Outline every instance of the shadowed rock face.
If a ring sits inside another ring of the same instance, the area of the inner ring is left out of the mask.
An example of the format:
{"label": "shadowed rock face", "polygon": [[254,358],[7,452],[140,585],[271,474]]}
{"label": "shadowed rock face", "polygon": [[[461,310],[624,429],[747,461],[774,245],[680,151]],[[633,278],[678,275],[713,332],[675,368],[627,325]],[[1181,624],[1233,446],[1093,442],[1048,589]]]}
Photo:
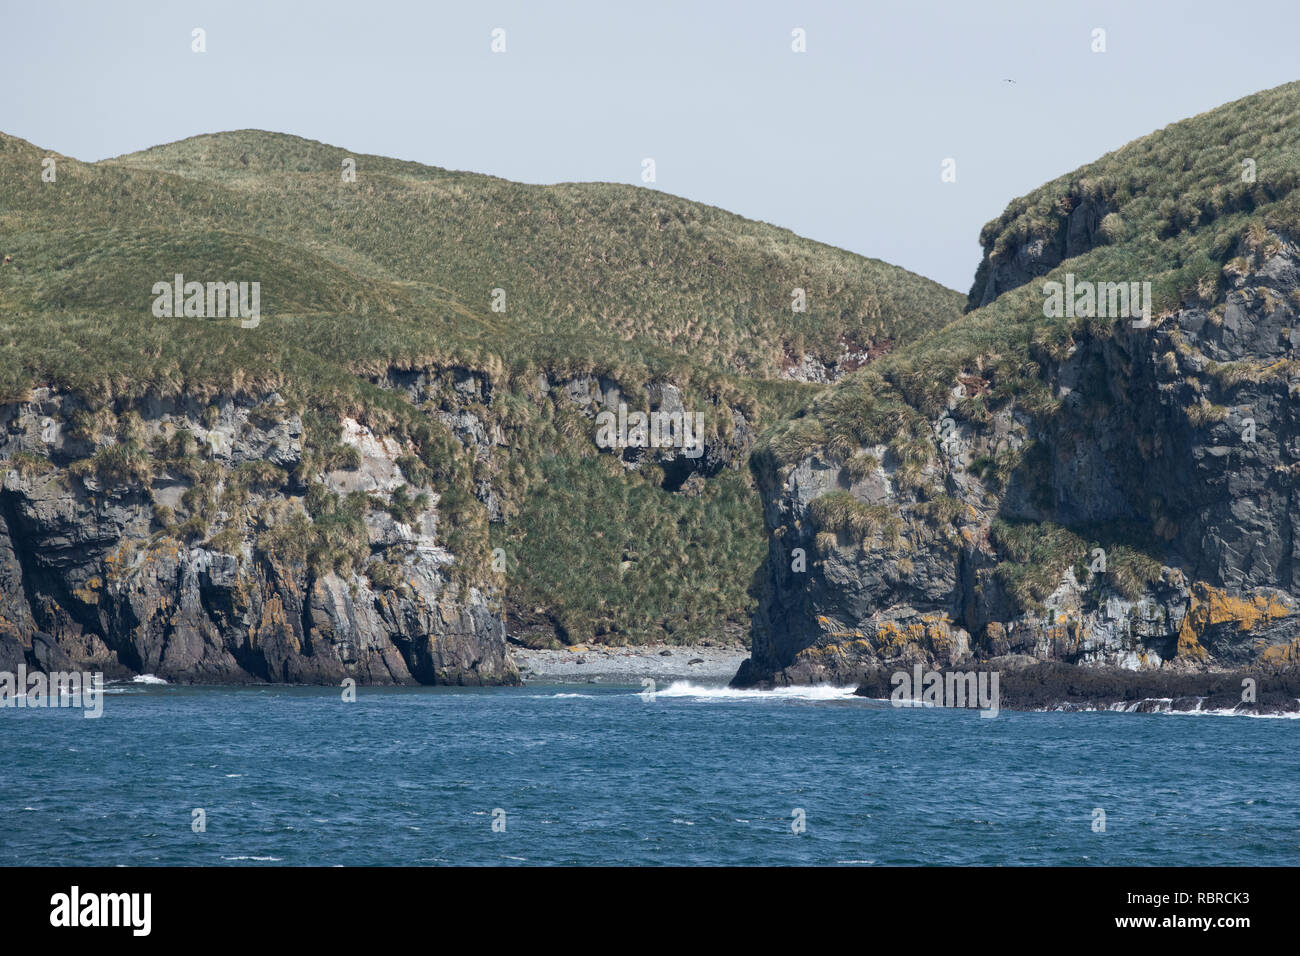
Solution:
{"label": "shadowed rock face", "polygon": [[1005,247],[996,243],[997,231],[986,232],[982,237],[984,254],[968,297],[967,310],[975,309],[990,304],[1001,294],[1047,274],[1064,260],[1084,254],[1103,241],[1101,222],[1114,208],[1103,196],[1082,194],[1076,188],[1063,197],[1062,203],[1070,211],[1054,221],[1048,231]]}
{"label": "shadowed rock face", "polygon": [[[437,496],[432,491],[404,522],[376,508],[361,516],[362,560],[350,571],[314,570],[295,548],[294,534],[306,524],[304,492],[293,471],[302,464],[302,423],[281,409],[278,395],[219,403],[216,417],[191,401],[149,402],[117,412],[137,415],[141,444],[172,441],[183,431],[199,440],[185,456],[152,455],[148,473],[113,470],[114,457],[94,454],[123,445],[69,427],[82,409],[76,399],[41,389],[29,401],[0,407],[0,457],[6,458],[0,492],[0,667],[25,660],[31,667],[100,669],[111,678],[148,672],[172,681],[209,683],[282,682],[337,684],[347,677],[368,684],[518,683],[489,585],[454,584],[449,571],[456,558],[441,545]],[[356,449],[356,466],[308,477],[333,492],[361,491],[384,503],[405,481],[395,461],[406,449],[354,422],[344,422],[343,443]],[[203,535],[185,532],[196,517],[207,523]]]}
{"label": "shadowed rock face", "polygon": [[[1290,337],[1300,320],[1300,249],[1279,235],[1276,247],[1230,279],[1228,294],[1219,304],[1188,306],[1142,330],[1123,320],[1100,334],[1079,333],[1065,353],[1033,355],[1058,406],[1036,417],[1010,403],[994,411],[989,422],[950,421],[951,409],[932,420],[935,444],[921,475],[954,501],[951,522],[935,521],[884,447],[873,449],[880,467],[858,478],[823,449],[784,467],[755,463],[771,541],[753,633],[753,655],[737,676],[736,683],[855,682],[890,661],[946,666],[1007,655],[1123,668],[1280,667],[1300,663],[1300,561],[1296,480],[1300,470],[1300,423],[1293,398],[1300,376]],[[1070,554],[1037,602],[1011,594],[1003,564],[1016,558],[998,530],[1003,523],[1035,522],[1079,530]],[[1142,539],[1148,573],[1139,581],[1126,580],[1124,567],[1095,565],[1091,545],[1119,526]],[[829,534],[818,525],[817,499],[838,490],[865,508],[888,513],[860,532]],[[991,460],[1015,451],[1007,481],[992,480],[974,463]],[[807,569],[798,569],[796,549],[804,549]]]}

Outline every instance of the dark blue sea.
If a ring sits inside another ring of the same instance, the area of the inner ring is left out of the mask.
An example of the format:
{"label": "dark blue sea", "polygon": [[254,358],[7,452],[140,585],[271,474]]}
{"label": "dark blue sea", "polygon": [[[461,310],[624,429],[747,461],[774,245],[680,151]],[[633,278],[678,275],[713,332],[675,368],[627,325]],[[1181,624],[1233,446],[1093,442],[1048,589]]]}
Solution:
{"label": "dark blue sea", "polygon": [[[78,710],[0,710],[0,864],[257,865],[837,864],[1300,865],[1300,721],[1211,715],[1004,712],[990,720],[973,711],[902,710],[825,689],[743,693],[678,684],[646,700],[639,687],[540,685],[506,689],[359,689],[356,703],[343,702],[339,690],[277,687],[203,688],[130,684],[108,687],[101,719],[85,719]],[[203,810],[204,832],[194,832],[195,809]]]}

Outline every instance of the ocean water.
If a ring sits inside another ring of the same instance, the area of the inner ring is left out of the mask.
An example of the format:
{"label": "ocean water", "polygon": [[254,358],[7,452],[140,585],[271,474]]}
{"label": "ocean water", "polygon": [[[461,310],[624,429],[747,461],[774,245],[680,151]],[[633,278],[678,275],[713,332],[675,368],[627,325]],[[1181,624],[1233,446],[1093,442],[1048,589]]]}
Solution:
{"label": "ocean water", "polygon": [[[255,865],[829,864],[1300,865],[1300,721],[1211,715],[1005,712],[990,720],[973,711],[896,709],[834,688],[748,693],[676,683],[647,701],[636,687],[545,685],[497,689],[367,689],[347,704],[338,690],[290,687],[206,688],[133,684],[108,687],[102,719],[84,719],[78,710],[0,710],[0,864]],[[194,809],[204,810],[206,831],[193,832]]]}

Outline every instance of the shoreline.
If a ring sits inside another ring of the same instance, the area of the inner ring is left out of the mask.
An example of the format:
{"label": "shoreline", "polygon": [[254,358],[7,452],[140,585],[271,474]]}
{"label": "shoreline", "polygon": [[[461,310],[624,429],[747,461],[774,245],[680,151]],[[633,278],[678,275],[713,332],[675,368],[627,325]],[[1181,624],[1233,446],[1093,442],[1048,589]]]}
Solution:
{"label": "shoreline", "polygon": [[510,652],[525,683],[625,683],[638,685],[645,679],[663,682],[686,680],[712,684],[728,684],[749,655],[749,649],[741,645],[714,646],[648,644],[619,647],[584,645],[558,650],[532,649],[512,645]]}
{"label": "shoreline", "polygon": [[[1073,712],[1184,713],[1300,717],[1300,666],[1193,670],[1148,669],[1139,671],[1019,658],[967,662],[963,668],[935,668],[901,662],[854,673],[849,680],[815,683],[769,680],[746,681],[735,689],[743,691],[839,687],[857,697],[887,702],[901,690],[894,680],[902,673],[909,678],[902,697],[918,699],[924,691],[912,688],[918,669],[928,676],[986,679],[981,694],[996,693],[997,709],[1026,712]],[[578,645],[561,649],[532,649],[516,645],[509,649],[520,675],[520,684],[620,685],[642,688],[649,679],[661,690],[678,681],[714,688],[730,687],[750,652],[742,644],[668,645],[657,643],[631,646]],[[332,686],[306,682],[265,682],[217,683],[165,680],[151,674],[105,676],[104,689],[149,686],[303,687]]]}
{"label": "shoreline", "polygon": [[[1077,712],[1110,711],[1149,713],[1198,713],[1261,716],[1300,715],[1300,668],[1272,669],[1243,669],[1171,672],[1163,670],[1131,671],[1111,667],[1097,668],[1059,662],[1008,662],[995,660],[969,666],[965,671],[957,668],[934,669],[932,673],[944,675],[996,674],[999,709],[1029,712]],[[897,669],[882,668],[865,675],[857,684],[856,696],[887,700],[895,693]]]}

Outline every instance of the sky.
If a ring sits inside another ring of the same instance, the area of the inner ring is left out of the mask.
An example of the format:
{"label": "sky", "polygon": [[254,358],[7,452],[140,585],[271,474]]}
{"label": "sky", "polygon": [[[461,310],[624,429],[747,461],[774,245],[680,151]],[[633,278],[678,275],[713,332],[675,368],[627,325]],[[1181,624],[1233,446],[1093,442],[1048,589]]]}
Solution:
{"label": "sky", "polygon": [[[1013,199],[1146,133],[1240,97],[1298,78],[1300,6],[1295,0],[1260,0],[1234,5],[1219,0],[808,2],[698,0],[638,2],[309,2],[65,2],[0,0],[0,129],[58,153],[93,161],[208,132],[252,127],[294,134],[344,148],[532,183],[615,181],[655,188],[793,230],[802,235],[908,268],[965,293],[979,261],[978,231]],[[645,158],[654,159],[656,182],[641,182]],[[205,53],[192,51],[194,28],[205,30]],[[496,29],[504,30],[505,53],[491,50]],[[795,29],[804,30],[806,52],[793,51]],[[1104,52],[1094,52],[1097,29],[1104,30]],[[956,180],[941,175],[949,158]]]}

